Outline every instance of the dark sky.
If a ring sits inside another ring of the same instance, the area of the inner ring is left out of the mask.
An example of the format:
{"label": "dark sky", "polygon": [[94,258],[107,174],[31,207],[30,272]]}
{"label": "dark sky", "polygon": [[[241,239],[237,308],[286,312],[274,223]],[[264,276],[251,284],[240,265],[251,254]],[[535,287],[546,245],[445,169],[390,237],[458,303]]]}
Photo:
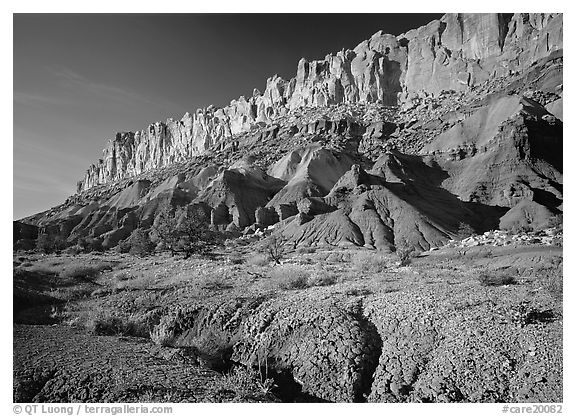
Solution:
{"label": "dark sky", "polygon": [[76,181],[82,178],[87,167],[99,158],[107,140],[117,131],[140,130],[153,122],[171,117],[179,118],[186,112],[210,105],[223,106],[241,95],[250,96],[254,87],[264,91],[266,78],[276,74],[288,79],[294,76],[299,58],[322,59],[326,54],[355,46],[379,30],[396,35],[439,18],[441,14],[229,14],[14,14],[14,219],[54,207],[75,192]]}

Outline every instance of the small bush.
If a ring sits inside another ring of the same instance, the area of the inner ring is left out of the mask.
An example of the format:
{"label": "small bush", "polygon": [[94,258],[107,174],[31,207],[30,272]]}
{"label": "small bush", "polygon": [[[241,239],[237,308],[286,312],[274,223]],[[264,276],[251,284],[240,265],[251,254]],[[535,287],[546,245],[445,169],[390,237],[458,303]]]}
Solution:
{"label": "small bush", "polygon": [[81,238],[77,241],[77,245],[84,253],[95,252],[103,252],[104,248],[102,244],[102,240],[95,238],[87,237],[85,238]]}
{"label": "small bush", "polygon": [[95,290],[90,293],[90,297],[101,297],[109,295],[111,292],[112,291],[108,288],[100,288]]}
{"label": "small bush", "polygon": [[69,247],[64,250],[64,253],[70,255],[77,255],[83,252],[83,250],[79,245],[75,245]]}
{"label": "small bush", "polygon": [[544,277],[542,284],[544,289],[549,292],[549,293],[554,299],[558,301],[562,301],[563,297],[563,277],[556,275],[551,275],[545,278]]}
{"label": "small bush", "polygon": [[69,265],[62,273],[62,277],[73,278],[94,278],[99,275],[99,271],[96,267],[85,265],[87,266],[81,265]]}
{"label": "small bush", "polygon": [[466,223],[460,221],[459,225],[455,239],[460,241],[465,239],[475,234],[475,232],[474,228],[470,225]]}
{"label": "small bush", "polygon": [[294,265],[284,265],[274,268],[271,272],[271,278],[283,289],[289,290],[296,289],[303,289],[308,287],[308,281],[310,274],[307,270],[300,266]]}
{"label": "small bush", "polygon": [[148,232],[142,229],[138,228],[133,231],[129,239],[130,248],[129,251],[130,254],[142,257],[147,256],[153,253],[155,249],[155,245],[150,239]]}
{"label": "small bush", "polygon": [[265,266],[269,264],[269,261],[267,256],[263,254],[254,254],[247,259],[247,264],[254,266]]}
{"label": "small bush", "polygon": [[355,268],[362,271],[367,272],[379,273],[385,270],[389,267],[390,263],[390,259],[382,255],[381,253],[364,251],[360,251],[352,256],[351,261]]}
{"label": "small bush", "polygon": [[230,264],[243,264],[244,262],[244,258],[239,255],[235,255],[228,257],[228,259],[227,259]]}
{"label": "small bush", "polygon": [[130,279],[124,280],[116,280],[116,282],[113,289],[116,291],[131,291],[144,290],[149,289],[154,286],[156,280],[154,276],[149,274],[144,274],[142,275],[132,275]]}
{"label": "small bush", "polygon": [[202,331],[199,336],[194,339],[192,343],[196,350],[201,365],[216,371],[222,371],[230,368],[230,359],[232,355],[234,345],[238,340],[226,332],[209,327]]}
{"label": "small bush", "polygon": [[316,252],[316,249],[313,247],[299,247],[296,249],[296,253],[299,254],[312,254]]}
{"label": "small bush", "polygon": [[105,311],[97,311],[89,316],[85,323],[85,327],[87,331],[95,335],[124,335],[140,337],[149,337],[150,327],[151,329],[150,314],[140,315],[133,314],[128,316],[123,316],[113,313]]}
{"label": "small bush", "polygon": [[66,267],[61,274],[62,277],[71,278],[86,278],[91,279],[97,277],[101,271],[112,268],[109,263],[102,262],[94,265],[71,264]]}
{"label": "small bush", "polygon": [[117,250],[120,254],[121,253],[125,254],[130,252],[131,246],[130,238],[129,237],[125,239],[120,241],[117,246]]}
{"label": "small bush", "polygon": [[515,277],[506,272],[491,272],[489,273],[483,273],[479,275],[478,279],[481,285],[486,286],[498,286],[511,285],[516,283]]}
{"label": "small bush", "polygon": [[273,261],[277,264],[280,264],[281,260],[285,257],[286,253],[286,242],[281,237],[273,235],[267,238],[262,244],[260,248],[260,252],[266,255],[269,261]]}
{"label": "small bush", "polygon": [[114,279],[118,282],[123,281],[130,280],[134,278],[134,276],[129,273],[125,271],[120,271],[114,275]]}
{"label": "small bush", "polygon": [[411,259],[416,256],[416,251],[414,247],[413,246],[409,246],[406,244],[401,244],[397,246],[396,251],[396,256],[397,254],[399,260],[400,266],[406,266],[410,264],[411,263]]}
{"label": "small bush", "polygon": [[66,247],[66,241],[61,237],[56,235],[46,234],[39,234],[36,241],[36,247],[39,251],[47,254],[50,253],[59,252]]}
{"label": "small bush", "polygon": [[327,286],[335,284],[337,282],[337,278],[335,275],[324,272],[317,273],[311,276],[308,280],[308,286]]}
{"label": "small bush", "polygon": [[235,392],[235,397],[240,400],[245,399],[253,400],[256,395],[264,395],[263,399],[269,394],[271,394],[273,389],[277,387],[273,379],[268,377],[264,369],[259,371],[249,367],[249,368],[237,366],[233,368],[221,378],[217,381],[221,390],[227,390]]}
{"label": "small bush", "polygon": [[220,276],[208,276],[204,281],[202,286],[204,289],[211,290],[218,290],[229,289],[233,287],[233,286],[226,282],[224,278]]}

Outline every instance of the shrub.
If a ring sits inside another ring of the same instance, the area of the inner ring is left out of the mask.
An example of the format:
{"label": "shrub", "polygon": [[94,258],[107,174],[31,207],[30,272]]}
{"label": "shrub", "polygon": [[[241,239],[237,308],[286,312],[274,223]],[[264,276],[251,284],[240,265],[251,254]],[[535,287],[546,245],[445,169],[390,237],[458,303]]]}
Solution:
{"label": "shrub", "polygon": [[85,327],[87,331],[95,335],[125,335],[148,338],[150,330],[152,314],[146,314],[122,316],[115,313],[100,310],[91,314],[85,322]]}
{"label": "shrub", "polygon": [[157,240],[161,242],[163,247],[168,250],[174,255],[178,252],[184,253],[186,259],[195,253],[206,254],[215,247],[221,245],[224,237],[222,233],[212,230],[209,224],[209,219],[206,213],[200,209],[188,209],[183,207],[173,211],[169,205],[165,205],[158,212],[152,228]]}
{"label": "shrub", "polygon": [[36,247],[40,252],[49,253],[58,252],[62,250],[66,247],[66,242],[62,237],[50,234],[44,233],[38,235],[36,242]]}
{"label": "shrub", "polygon": [[74,245],[67,248],[64,252],[65,254],[72,255],[77,255],[83,252],[82,248],[78,245]]}
{"label": "shrub", "polygon": [[247,399],[254,400],[255,395],[266,395],[271,394],[276,385],[273,378],[267,376],[265,369],[258,371],[250,367],[244,367],[236,366],[216,381],[221,390],[227,390],[234,391],[236,399]]}
{"label": "shrub", "polygon": [[129,239],[129,243],[130,247],[129,252],[130,254],[143,257],[149,255],[153,253],[155,248],[155,244],[150,240],[148,232],[140,228],[133,231]]}
{"label": "shrub", "polygon": [[270,261],[274,261],[276,264],[280,264],[281,260],[285,257],[286,249],[285,240],[278,236],[274,235],[267,238],[262,244],[260,248],[260,252],[267,256]]}
{"label": "shrub", "polygon": [[294,289],[303,289],[308,287],[308,281],[310,274],[308,271],[301,266],[295,265],[284,265],[274,268],[271,272],[271,278],[283,289],[289,290]]}
{"label": "shrub", "polygon": [[120,272],[114,275],[114,279],[118,282],[123,281],[130,280],[134,278],[134,276],[129,273],[125,271],[120,271]]}
{"label": "shrub", "polygon": [[502,271],[497,272],[481,273],[478,278],[481,285],[486,286],[498,286],[511,285],[516,283],[516,278],[508,273],[510,272]]}
{"label": "shrub", "polygon": [[353,255],[351,261],[355,268],[362,271],[367,272],[379,273],[385,270],[389,267],[390,263],[390,259],[381,254],[381,253],[365,251],[359,251]]}
{"label": "shrub", "polygon": [[106,262],[97,262],[99,263],[86,265],[82,264],[75,264],[73,263],[65,267],[61,274],[62,277],[71,278],[89,278],[89,279],[97,277],[102,271],[106,270],[111,269],[111,264]]}
{"label": "shrub", "polygon": [[150,289],[154,285],[156,280],[153,275],[148,274],[144,274],[139,276],[133,275],[127,280],[119,280],[117,279],[113,289],[116,291],[124,291],[143,290]]}
{"label": "shrub", "polygon": [[327,286],[335,284],[337,281],[337,277],[334,275],[324,271],[315,274],[311,276],[308,280],[308,286]]}
{"label": "shrub", "polygon": [[226,282],[224,278],[221,276],[208,276],[204,281],[202,285],[203,288],[209,290],[218,290],[229,289],[233,287],[233,286]]}
{"label": "shrub", "polygon": [[415,248],[412,246],[410,246],[406,243],[401,243],[396,248],[396,254],[399,260],[401,266],[405,266],[409,265],[416,252]]}
{"label": "shrub", "polygon": [[234,345],[238,340],[225,331],[208,327],[203,330],[192,342],[193,346],[196,348],[198,357],[202,366],[218,371],[228,370],[231,364],[230,359],[232,355]]}
{"label": "shrub", "polygon": [[563,297],[563,279],[562,275],[550,275],[543,279],[542,284],[544,289],[549,292],[549,293],[554,299],[558,301],[562,301]]}
{"label": "shrub", "polygon": [[95,278],[100,272],[99,268],[89,265],[84,265],[72,264],[64,269],[61,275],[67,278]]}
{"label": "shrub", "polygon": [[474,228],[470,225],[466,223],[460,221],[459,226],[456,235],[456,240],[463,240],[475,234],[475,232]]}
{"label": "shrub", "polygon": [[239,255],[233,255],[227,258],[228,262],[232,264],[243,264],[244,262],[244,258]]}
{"label": "shrub", "polygon": [[254,254],[247,259],[247,263],[250,265],[255,266],[265,266],[269,264],[269,261],[267,256],[263,254]]}
{"label": "shrub", "polygon": [[129,237],[125,239],[120,241],[117,246],[117,250],[120,254],[121,253],[125,254],[130,252],[131,246],[130,238]]}
{"label": "shrub", "polygon": [[316,252],[316,249],[313,247],[298,247],[296,251],[299,254],[312,254]]}
{"label": "shrub", "polygon": [[77,244],[84,253],[95,252],[103,252],[104,248],[102,244],[102,240],[97,238],[87,237],[85,238],[80,238],[77,243]]}

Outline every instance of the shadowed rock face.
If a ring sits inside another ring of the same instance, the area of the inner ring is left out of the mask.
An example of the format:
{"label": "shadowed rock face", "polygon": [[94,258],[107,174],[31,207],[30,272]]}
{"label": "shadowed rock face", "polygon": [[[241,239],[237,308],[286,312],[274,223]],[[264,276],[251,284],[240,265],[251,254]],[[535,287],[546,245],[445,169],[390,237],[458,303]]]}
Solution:
{"label": "shadowed rock face", "polygon": [[209,107],[197,110],[194,114],[186,113],[180,120],[170,119],[152,124],[142,131],[117,133],[104,149],[102,159],[90,167],[82,181],[78,182],[78,190],[82,191],[103,183],[108,183],[185,160],[215,147],[224,147],[231,142],[234,135],[248,131],[257,125],[264,125],[293,110],[302,107],[321,107],[340,103],[377,102],[387,105],[405,104],[420,94],[437,94],[444,90],[466,90],[491,78],[522,71],[535,61],[563,48],[562,14],[517,14],[513,15],[501,14],[449,14],[422,27],[397,36],[378,32],[352,50],[344,50],[315,61],[299,60],[295,78],[287,81],[277,76],[268,79],[264,93],[255,90],[252,97],[235,99],[225,108]]}

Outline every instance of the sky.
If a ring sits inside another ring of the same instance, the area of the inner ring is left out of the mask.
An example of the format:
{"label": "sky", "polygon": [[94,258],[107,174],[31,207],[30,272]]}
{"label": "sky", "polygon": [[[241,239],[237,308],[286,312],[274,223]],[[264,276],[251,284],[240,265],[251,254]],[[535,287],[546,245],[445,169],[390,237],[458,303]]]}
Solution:
{"label": "sky", "polygon": [[191,112],[209,105],[223,106],[242,95],[250,97],[254,88],[264,91],[266,79],[276,73],[286,79],[294,78],[299,58],[320,59],[343,48],[351,49],[379,30],[396,35],[439,18],[440,14],[97,14],[13,14],[13,218],[18,219],[43,211],[59,204],[76,192],[76,184],[83,176],[88,166],[100,158],[107,141],[118,131],[132,131],[146,128],[149,124],[170,117],[179,118],[187,111]]}

